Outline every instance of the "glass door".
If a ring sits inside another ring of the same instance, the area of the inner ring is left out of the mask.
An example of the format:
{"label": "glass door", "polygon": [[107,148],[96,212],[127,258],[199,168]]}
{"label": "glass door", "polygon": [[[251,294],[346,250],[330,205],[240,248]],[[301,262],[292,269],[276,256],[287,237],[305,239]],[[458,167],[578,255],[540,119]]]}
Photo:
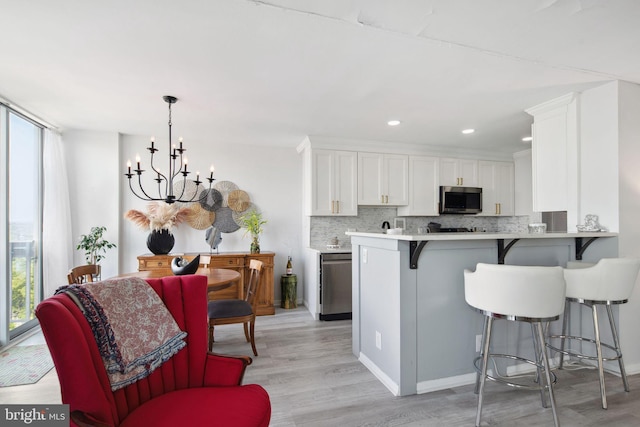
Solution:
{"label": "glass door", "polygon": [[4,248],[4,277],[8,277],[3,294],[7,296],[3,308],[5,329],[2,333],[6,345],[6,337],[10,340],[36,324],[34,311],[42,296],[41,274],[42,200],[41,194],[42,146],[43,128],[13,111],[5,108],[2,115],[5,122],[3,127],[6,174],[7,182],[2,186],[7,209],[3,214],[7,228],[8,246]]}

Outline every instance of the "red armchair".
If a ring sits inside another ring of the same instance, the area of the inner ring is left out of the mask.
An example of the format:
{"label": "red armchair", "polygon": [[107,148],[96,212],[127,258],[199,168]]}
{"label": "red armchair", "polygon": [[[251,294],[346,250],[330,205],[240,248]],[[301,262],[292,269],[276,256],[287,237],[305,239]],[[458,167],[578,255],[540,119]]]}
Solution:
{"label": "red armchair", "polygon": [[207,352],[207,282],[205,276],[174,276],[147,280],[163,301],[181,329],[187,332],[186,346],[149,376],[121,389],[112,392],[100,354],[88,322],[76,304],[65,294],[59,294],[45,300],[37,307],[36,312],[59,377],[63,403],[69,404],[74,425],[137,427],[144,426],[162,427],[189,426],[269,426],[271,411],[268,393],[259,385],[240,385],[246,367],[252,360],[247,356],[234,357],[217,355]]}

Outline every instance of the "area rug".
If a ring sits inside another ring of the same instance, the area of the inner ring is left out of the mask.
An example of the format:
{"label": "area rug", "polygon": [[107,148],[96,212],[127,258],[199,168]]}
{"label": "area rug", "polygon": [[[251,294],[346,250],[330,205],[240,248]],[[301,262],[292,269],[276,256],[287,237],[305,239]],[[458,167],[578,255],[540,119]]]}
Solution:
{"label": "area rug", "polygon": [[42,345],[18,346],[14,346],[7,350],[0,353],[0,387],[5,387],[18,385],[31,384],[35,383],[54,367],[50,354],[46,345]]}

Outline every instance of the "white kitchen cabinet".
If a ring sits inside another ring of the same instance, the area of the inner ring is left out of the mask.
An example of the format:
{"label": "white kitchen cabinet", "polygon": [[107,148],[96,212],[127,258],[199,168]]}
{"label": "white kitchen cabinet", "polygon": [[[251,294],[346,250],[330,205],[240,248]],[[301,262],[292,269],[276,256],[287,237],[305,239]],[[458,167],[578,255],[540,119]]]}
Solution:
{"label": "white kitchen cabinet", "polygon": [[435,216],[439,215],[438,209],[439,197],[439,158],[426,156],[409,156],[408,163],[408,185],[409,197],[407,206],[398,207],[398,216]]}
{"label": "white kitchen cabinet", "polygon": [[483,190],[483,209],[479,216],[513,216],[515,211],[514,208],[514,164],[511,162],[489,161],[478,161],[478,184]]}
{"label": "white kitchen cabinet", "polygon": [[440,158],[440,186],[466,186],[473,187],[477,186],[478,180],[478,161],[476,160],[451,158]]}
{"label": "white kitchen cabinet", "polygon": [[529,149],[514,154],[514,211],[516,216],[529,216],[533,215],[532,202],[532,151]]}
{"label": "white kitchen cabinet", "polygon": [[408,204],[408,155],[403,155],[358,152],[358,204],[362,205],[379,206],[399,206]]}
{"label": "white kitchen cabinet", "polygon": [[578,135],[578,120],[577,95],[572,93],[526,110],[530,114],[535,118],[532,127],[532,174],[533,210],[537,212],[548,211],[566,211],[570,202],[570,197],[577,197],[577,160],[571,160],[575,156],[568,156],[568,153],[577,153]]}
{"label": "white kitchen cabinet", "polygon": [[314,149],[311,153],[311,191],[310,200],[311,206],[310,215],[319,216],[329,215],[344,216],[357,216],[357,152]]}

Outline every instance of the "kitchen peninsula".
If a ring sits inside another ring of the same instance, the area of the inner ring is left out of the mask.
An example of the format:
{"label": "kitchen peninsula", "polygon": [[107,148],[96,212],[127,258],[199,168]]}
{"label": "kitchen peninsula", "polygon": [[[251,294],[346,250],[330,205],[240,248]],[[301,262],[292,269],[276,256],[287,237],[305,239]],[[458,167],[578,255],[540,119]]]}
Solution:
{"label": "kitchen peninsula", "polygon": [[[353,261],[352,278],[353,306],[353,353],[395,395],[408,395],[438,390],[475,382],[475,373],[472,362],[476,354],[476,336],[482,333],[482,316],[467,306],[464,296],[464,269],[474,270],[477,263],[553,266],[566,266],[567,261],[580,260],[594,262],[604,257],[618,256],[618,233],[598,232],[564,233],[435,233],[419,235],[393,235],[378,233],[346,232],[351,239]],[[505,351],[521,349],[520,334],[524,340],[530,340],[529,329],[507,328],[498,321],[494,334],[496,345],[504,347]]]}

